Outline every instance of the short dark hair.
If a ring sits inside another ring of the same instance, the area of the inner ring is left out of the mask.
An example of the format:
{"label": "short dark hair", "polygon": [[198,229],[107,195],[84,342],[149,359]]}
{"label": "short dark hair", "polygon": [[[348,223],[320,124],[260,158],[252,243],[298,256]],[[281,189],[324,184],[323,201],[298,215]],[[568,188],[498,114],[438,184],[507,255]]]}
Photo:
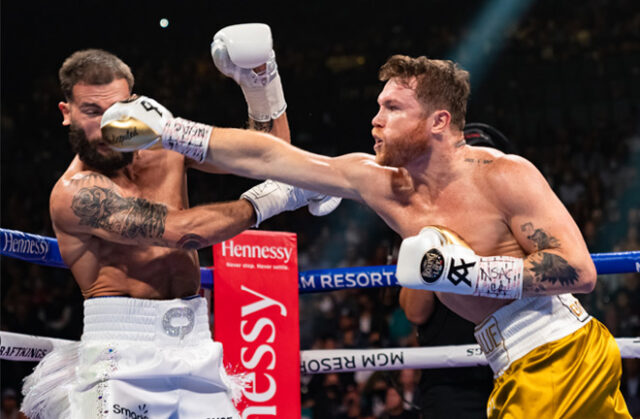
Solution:
{"label": "short dark hair", "polygon": [[379,70],[379,80],[385,81],[396,77],[407,83],[412,76],[417,79],[416,96],[422,102],[426,110],[431,112],[437,109],[446,109],[452,114],[452,124],[460,130],[464,128],[467,108],[467,103],[470,92],[469,72],[460,68],[454,61],[432,59],[422,56],[415,58],[403,55],[393,55]]}
{"label": "short dark hair", "polygon": [[61,89],[67,101],[72,99],[72,89],[77,83],[82,82],[92,85],[98,85],[109,84],[114,80],[122,78],[126,80],[131,93],[134,83],[134,77],[129,66],[119,58],[113,54],[100,49],[88,49],[75,52],[66,59],[59,70],[59,77]]}

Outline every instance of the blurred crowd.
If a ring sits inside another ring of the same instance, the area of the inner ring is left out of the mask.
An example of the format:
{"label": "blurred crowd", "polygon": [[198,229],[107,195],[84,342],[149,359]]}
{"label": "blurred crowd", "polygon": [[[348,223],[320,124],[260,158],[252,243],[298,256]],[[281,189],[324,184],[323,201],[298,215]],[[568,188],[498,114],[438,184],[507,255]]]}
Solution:
{"label": "blurred crowd", "polygon": [[[519,24],[508,27],[501,42],[483,44],[487,57],[485,76],[475,84],[472,71],[472,93],[467,122],[486,122],[506,133],[520,153],[538,167],[578,223],[592,253],[640,250],[640,11],[634,0],[586,0],[577,7],[558,8],[556,2],[544,0],[533,3]],[[354,151],[372,152],[369,123],[376,110],[375,98],[382,86],[377,80],[377,68],[393,53],[445,58],[464,37],[463,26],[477,10],[456,11],[455,1],[430,1],[430,10],[440,10],[437,20],[425,24],[425,14],[389,9],[384,30],[337,6],[328,11],[322,2],[290,5],[288,13],[299,14],[309,33],[301,37],[299,28],[278,19],[271,23],[287,104],[294,145],[331,156]],[[48,198],[51,188],[72,158],[56,105],[62,98],[54,69],[33,74],[20,90],[3,84],[1,119],[2,152],[1,183],[1,227],[53,236],[48,210]],[[136,92],[156,98],[176,115],[226,126],[244,126],[247,112],[239,88],[215,71],[204,43],[184,45],[185,39],[165,37],[165,51],[182,51],[179,60],[169,54],[152,53],[135,42],[109,49],[130,64],[136,77]],[[396,287],[300,295],[301,349],[368,348],[417,346],[415,331],[399,307]],[[297,232],[300,270],[393,264],[400,239],[370,210],[354,202],[344,202],[332,215],[317,220],[303,210],[282,215],[263,223],[263,229]],[[82,330],[82,298],[69,272],[3,258],[1,269],[1,330],[77,340]],[[392,372],[302,376],[301,393],[304,418],[420,418],[419,369]],[[589,313],[604,322],[615,337],[640,336],[640,279],[638,274],[601,275],[594,293],[578,296]],[[233,199],[256,182],[228,175],[211,175],[192,172],[189,176],[191,204]],[[10,418],[20,400],[21,381],[34,364],[2,361],[2,418]],[[625,359],[622,386],[631,413],[640,416],[639,359]],[[330,11],[333,22],[331,34],[325,34],[317,28]],[[200,251],[201,265],[211,265],[210,248]],[[72,50],[58,56],[57,67]]]}

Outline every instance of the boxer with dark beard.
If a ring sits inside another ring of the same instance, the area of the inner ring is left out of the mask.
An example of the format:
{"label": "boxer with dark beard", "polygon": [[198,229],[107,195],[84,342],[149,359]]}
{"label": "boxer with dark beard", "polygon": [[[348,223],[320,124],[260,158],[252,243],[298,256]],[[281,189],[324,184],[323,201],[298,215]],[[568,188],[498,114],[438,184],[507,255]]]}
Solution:
{"label": "boxer with dark beard", "polygon": [[91,144],[83,130],[71,125],[69,131],[69,141],[73,152],[77,154],[84,163],[100,172],[107,174],[112,174],[118,170],[123,168],[133,162],[133,152],[120,152],[110,149],[110,148],[103,153],[99,152],[96,147]]}
{"label": "boxer with dark beard", "polygon": [[[49,352],[24,382],[22,412],[32,418],[71,418],[108,417],[134,411],[134,406],[145,406],[144,417],[211,417],[240,418],[231,400],[232,382],[223,369],[221,343],[212,340],[206,299],[199,296],[200,273],[197,249],[231,238],[247,228],[282,211],[299,208],[320,195],[276,182],[265,182],[244,193],[242,200],[189,207],[186,172],[189,167],[204,168],[180,154],[165,150],[114,151],[104,142],[100,129],[101,116],[113,103],[130,98],[134,82],[130,68],[116,56],[105,51],[93,49],[75,52],[62,65],[59,76],[65,100],[58,103],[64,125],[70,127],[69,140],[76,155],[50,193],[50,213],[62,258],[70,269],[84,296],[84,326],[81,340]],[[314,211],[317,216],[331,211]],[[221,173],[210,165],[208,171]],[[275,128],[280,121],[272,121]]]}

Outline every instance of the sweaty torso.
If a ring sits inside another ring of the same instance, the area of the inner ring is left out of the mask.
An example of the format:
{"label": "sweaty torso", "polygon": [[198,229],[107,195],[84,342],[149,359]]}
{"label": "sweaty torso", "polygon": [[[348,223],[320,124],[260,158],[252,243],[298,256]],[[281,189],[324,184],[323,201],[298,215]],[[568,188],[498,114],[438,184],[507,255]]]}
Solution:
{"label": "sweaty torso", "polygon": [[[65,218],[64,223],[53,223],[63,258],[70,268],[85,298],[117,295],[137,298],[166,299],[190,296],[198,291],[200,282],[199,265],[197,252],[193,250],[176,249],[160,246],[125,243],[116,236],[108,239],[84,232],[79,224],[87,222],[73,216]],[[182,155],[166,151],[139,151],[126,175],[106,176],[96,172],[89,172],[76,157],[52,192],[52,197],[74,182],[73,190],[76,195],[82,190],[89,191],[99,187],[100,191],[109,190],[118,194],[123,198],[140,198],[150,202],[164,204],[169,210],[187,209],[188,203],[185,162]],[[64,209],[51,205],[52,218],[56,220],[55,212]],[[137,218],[155,217],[152,211]],[[130,228],[126,235],[135,235]],[[108,205],[108,198],[102,201]],[[149,220],[136,220],[142,223]],[[106,230],[111,228],[103,225]]]}
{"label": "sweaty torso", "polygon": [[[526,255],[508,226],[506,216],[495,201],[495,194],[486,181],[486,174],[495,160],[502,153],[484,148],[466,147],[465,172],[449,182],[444,182],[437,191],[416,187],[407,175],[393,180],[394,186],[392,195],[382,199],[372,198],[367,203],[403,238],[418,234],[423,227],[433,225],[443,226],[459,234],[479,256],[501,255],[519,257]],[[436,292],[438,298],[449,308],[467,320],[478,323],[490,314],[512,301]]]}

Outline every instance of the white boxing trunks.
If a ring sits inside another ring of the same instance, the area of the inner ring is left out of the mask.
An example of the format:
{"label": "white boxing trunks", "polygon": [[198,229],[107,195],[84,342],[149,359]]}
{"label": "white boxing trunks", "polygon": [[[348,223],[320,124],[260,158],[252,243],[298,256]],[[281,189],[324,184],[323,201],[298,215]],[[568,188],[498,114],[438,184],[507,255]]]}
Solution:
{"label": "white boxing trunks", "polygon": [[239,391],[239,384],[226,374],[222,362],[222,344],[213,341],[210,333],[206,300],[200,297],[168,300],[152,300],[121,297],[99,297],[84,302],[84,329],[81,341],[58,348],[49,353],[25,381],[22,411],[32,418],[133,418],[137,419],[160,418],[237,419],[239,415],[232,403],[232,393]]}

